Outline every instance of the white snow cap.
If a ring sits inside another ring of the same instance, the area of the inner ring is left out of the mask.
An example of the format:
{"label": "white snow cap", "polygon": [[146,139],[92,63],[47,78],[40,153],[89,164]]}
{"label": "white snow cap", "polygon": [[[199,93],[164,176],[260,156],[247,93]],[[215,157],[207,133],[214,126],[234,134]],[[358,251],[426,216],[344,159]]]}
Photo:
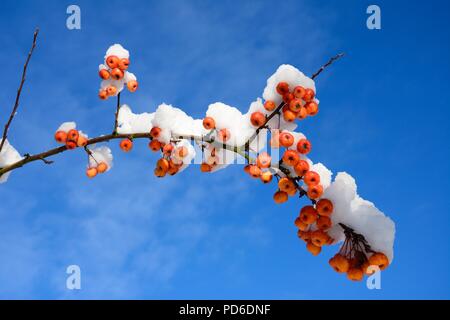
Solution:
{"label": "white snow cap", "polygon": [[150,132],[152,125],[152,121],[154,117],[154,113],[148,113],[134,114],[128,105],[123,104],[119,110],[118,119],[118,128],[117,132],[120,134],[124,134],[141,133]]}
{"label": "white snow cap", "polygon": [[106,61],[107,57],[112,56],[116,56],[121,59],[125,58],[129,58],[129,51],[124,48],[123,47],[123,46],[119,44],[115,44],[111,46],[110,46],[107,51],[104,58],[106,65]]}
{"label": "white snow cap", "polygon": [[[21,160],[22,158],[16,149],[11,145],[7,139],[6,139],[4,143],[3,147],[0,153],[0,168],[10,165],[16,162]],[[6,182],[10,174],[10,172],[8,172],[0,176],[0,183],[2,183]],[[1,137],[0,140],[1,142]]]}
{"label": "white snow cap", "polygon": [[334,226],[330,231],[330,235],[338,242],[345,239],[342,229],[337,223],[342,223],[353,229],[364,236],[373,250],[384,253],[388,258],[391,263],[394,257],[393,246],[395,235],[395,225],[393,221],[382,212],[372,203],[363,199],[357,195],[357,187],[354,178],[345,172],[340,172],[336,177],[329,187],[325,189],[322,197],[330,200],[333,204],[334,210],[331,216]]}
{"label": "white snow cap", "polygon": [[74,122],[63,122],[56,131],[62,131],[67,133],[69,131],[73,129],[76,129],[76,123]]}
{"label": "white snow cap", "polygon": [[305,75],[300,71],[296,68],[291,65],[283,64],[277,70],[267,81],[267,85],[266,86],[263,93],[263,98],[266,100],[270,100],[276,103],[280,103],[282,101],[282,97],[276,92],[276,87],[279,82],[287,82],[291,91],[296,86],[301,86],[305,88],[309,88],[316,92],[315,84],[313,80]]}
{"label": "white snow cap", "polygon": [[98,147],[91,149],[90,148],[91,154],[91,156],[89,156],[89,167],[97,167],[97,165],[103,162],[107,164],[108,167],[107,170],[108,171],[112,168],[113,164],[113,156],[110,148],[106,146],[100,146],[102,147]]}

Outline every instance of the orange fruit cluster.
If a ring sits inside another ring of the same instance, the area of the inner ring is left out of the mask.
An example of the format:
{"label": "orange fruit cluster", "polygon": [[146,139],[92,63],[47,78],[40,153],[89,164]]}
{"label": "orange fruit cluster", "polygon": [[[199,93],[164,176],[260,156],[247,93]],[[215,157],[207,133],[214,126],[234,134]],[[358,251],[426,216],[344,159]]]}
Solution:
{"label": "orange fruit cluster", "polygon": [[59,130],[55,133],[54,137],[57,142],[61,144],[65,144],[67,149],[71,150],[76,148],[79,147],[84,147],[87,145],[88,141],[86,136],[82,134],[80,134],[78,130],[74,129],[72,129],[67,131]]}
{"label": "orange fruit cluster", "polygon": [[107,171],[108,167],[107,163],[103,162],[99,162],[101,163],[98,163],[94,166],[89,166],[86,171],[86,175],[90,178],[93,178],[98,175],[96,174],[101,174]]}
{"label": "orange fruit cluster", "polygon": [[[128,58],[120,58],[114,55],[111,55],[106,58],[106,68],[100,69],[99,74],[100,78],[104,80],[115,80],[117,81],[124,80],[125,73],[129,66],[130,62]],[[111,96],[116,96],[118,89],[115,85],[111,84],[103,89],[99,90],[99,98],[104,100]],[[125,84],[130,92],[135,92],[138,87],[138,82],[135,80],[130,80]]]}

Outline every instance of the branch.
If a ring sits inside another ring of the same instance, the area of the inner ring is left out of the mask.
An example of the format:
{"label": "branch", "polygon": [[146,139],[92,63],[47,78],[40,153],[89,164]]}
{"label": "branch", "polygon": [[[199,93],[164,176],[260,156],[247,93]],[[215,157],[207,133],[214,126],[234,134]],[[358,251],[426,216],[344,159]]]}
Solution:
{"label": "branch", "polygon": [[312,78],[314,80],[318,75],[335,61],[344,56],[344,53],[339,53],[339,54],[333,57],[317,71],[311,76],[311,80]]}
{"label": "branch", "polygon": [[14,117],[17,112],[18,107],[21,93],[25,80],[27,68],[35,47],[36,46],[36,42],[39,31],[39,29],[36,29],[34,33],[33,39],[32,46],[28,54],[28,56],[24,65],[20,85],[17,92],[15,103],[9,118],[4,128],[2,139],[0,143],[0,153],[2,149],[6,140],[9,128]]}
{"label": "branch", "polygon": [[115,122],[114,127],[113,134],[117,134],[118,122],[118,118],[120,107],[120,91],[117,96],[117,102],[115,116]]}

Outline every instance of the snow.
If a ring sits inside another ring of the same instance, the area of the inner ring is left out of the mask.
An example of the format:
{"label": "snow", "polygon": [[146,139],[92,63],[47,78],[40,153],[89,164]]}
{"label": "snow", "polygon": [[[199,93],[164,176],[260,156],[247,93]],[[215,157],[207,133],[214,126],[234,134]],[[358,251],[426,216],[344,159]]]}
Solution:
{"label": "snow", "polygon": [[117,132],[120,134],[126,134],[139,133],[150,132],[152,125],[152,121],[154,117],[154,113],[148,113],[134,114],[128,105],[123,104],[119,110],[118,119],[118,127]]}
{"label": "snow", "polygon": [[56,131],[62,131],[67,133],[69,131],[73,129],[76,129],[76,123],[74,122],[65,122],[61,124]]}
{"label": "snow", "polygon": [[104,58],[106,65],[106,61],[107,57],[114,55],[121,59],[124,58],[129,58],[129,51],[122,47],[123,46],[119,44],[115,44],[111,46],[110,46],[107,51]]}
{"label": "snow", "polygon": [[[6,139],[2,149],[0,153],[0,168],[10,165],[16,162],[21,160],[22,158],[17,150],[9,143],[8,139]],[[5,183],[8,179],[9,176],[11,172],[8,172],[0,176],[0,183]]]}
{"label": "snow", "polygon": [[89,167],[97,167],[97,165],[103,162],[107,164],[108,167],[106,171],[109,171],[113,166],[113,156],[110,148],[106,146],[102,146],[98,147],[95,147],[91,149],[90,148],[91,154],[89,158]]}

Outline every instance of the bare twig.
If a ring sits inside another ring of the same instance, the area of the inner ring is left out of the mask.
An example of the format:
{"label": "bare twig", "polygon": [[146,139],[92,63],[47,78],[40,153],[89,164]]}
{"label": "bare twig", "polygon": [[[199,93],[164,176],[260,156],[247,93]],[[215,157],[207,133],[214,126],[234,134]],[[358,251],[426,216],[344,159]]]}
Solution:
{"label": "bare twig", "polygon": [[115,116],[115,122],[114,127],[113,134],[117,134],[118,122],[118,118],[120,107],[120,93],[121,95],[120,91],[117,96],[117,102]]}
{"label": "bare twig", "polygon": [[5,125],[1,142],[0,143],[0,153],[2,149],[7,138],[9,128],[14,117],[17,112],[17,111],[19,104],[20,97],[25,80],[26,76],[27,67],[33,53],[34,49],[36,46],[37,37],[40,29],[36,29],[34,33],[32,45],[27,57],[26,61],[24,65],[20,84],[17,93],[14,106],[7,122]]}
{"label": "bare twig", "polygon": [[312,78],[314,80],[318,75],[335,61],[344,56],[344,53],[339,53],[339,54],[333,57],[317,71],[311,76],[311,80]]}

